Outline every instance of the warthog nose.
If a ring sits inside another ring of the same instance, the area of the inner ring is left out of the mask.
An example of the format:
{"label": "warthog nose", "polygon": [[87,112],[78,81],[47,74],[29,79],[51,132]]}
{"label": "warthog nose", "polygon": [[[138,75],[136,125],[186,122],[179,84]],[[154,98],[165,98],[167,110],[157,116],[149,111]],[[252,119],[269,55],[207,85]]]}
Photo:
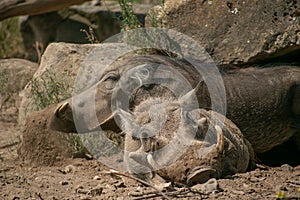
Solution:
{"label": "warthog nose", "polygon": [[81,101],[78,103],[78,107],[84,107],[85,103],[84,101]]}

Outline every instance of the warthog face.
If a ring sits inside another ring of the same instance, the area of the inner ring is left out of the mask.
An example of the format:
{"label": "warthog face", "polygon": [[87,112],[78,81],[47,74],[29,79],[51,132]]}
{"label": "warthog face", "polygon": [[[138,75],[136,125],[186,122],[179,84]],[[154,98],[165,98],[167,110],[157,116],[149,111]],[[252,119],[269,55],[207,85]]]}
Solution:
{"label": "warthog face", "polygon": [[[108,129],[117,132],[121,131],[114,120],[115,113],[114,108],[123,103],[117,102],[121,98],[128,102],[128,105],[122,105],[126,110],[131,108],[143,100],[151,96],[166,96],[170,97],[175,95],[167,88],[162,84],[165,80],[171,84],[175,84],[177,80],[173,79],[174,73],[171,69],[178,70],[188,80],[192,80],[191,86],[194,86],[199,80],[199,74],[191,73],[192,67],[180,65],[172,60],[171,58],[156,56],[136,56],[123,63],[122,65],[119,64],[110,66],[105,70],[101,78],[96,84],[79,94],[58,104],[50,124],[50,128],[58,131],[69,132],[74,132],[75,126],[77,132],[86,132],[96,130],[100,128],[104,130]],[[158,66],[164,65],[170,67],[170,70],[164,70]],[[153,82],[159,82],[159,84],[153,84]]]}
{"label": "warthog face", "polygon": [[[197,109],[189,111],[184,111],[180,106],[180,101],[159,99],[151,99],[143,102],[137,106],[132,114],[122,111],[120,113],[126,135],[125,140],[125,160],[129,172],[138,176],[149,180],[153,177],[152,170],[162,177],[168,180],[184,182],[189,184],[202,183],[213,177],[218,178],[222,176],[239,172],[245,172],[253,158],[253,151],[249,143],[245,140],[237,127],[230,121],[220,114],[202,109]],[[225,119],[224,126],[221,125]],[[212,115],[215,115],[214,120]]]}

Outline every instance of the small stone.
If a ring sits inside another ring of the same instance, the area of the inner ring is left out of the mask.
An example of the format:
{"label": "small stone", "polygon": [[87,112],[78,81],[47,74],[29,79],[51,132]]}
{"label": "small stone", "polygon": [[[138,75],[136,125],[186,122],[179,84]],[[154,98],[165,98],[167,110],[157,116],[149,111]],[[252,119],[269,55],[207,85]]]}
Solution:
{"label": "small stone", "polygon": [[239,195],[244,195],[246,193],[244,191],[236,190],[232,190],[231,189],[232,193]]}
{"label": "small stone", "polygon": [[98,187],[91,189],[89,193],[87,193],[93,197],[98,196],[100,196],[102,194],[103,188],[98,186]]}
{"label": "small stone", "polygon": [[136,191],[141,192],[143,190],[142,187],[138,186],[136,189]]}
{"label": "small stone", "polygon": [[69,174],[67,173],[75,172],[75,167],[73,165],[69,165],[67,166],[63,169],[58,169],[58,171],[64,174]]}
{"label": "small stone", "polygon": [[201,184],[198,184],[192,187],[192,189],[199,190],[197,191],[205,193],[207,194],[212,193],[218,191],[218,185],[219,187],[217,180],[214,178],[210,179],[205,183]]}
{"label": "small stone", "polygon": [[96,175],[96,176],[93,177],[93,180],[101,180],[101,177]]}
{"label": "small stone", "polygon": [[65,167],[65,171],[66,173],[70,173],[75,171],[75,167],[73,165],[69,165]]}
{"label": "small stone", "polygon": [[125,183],[121,181],[118,182],[114,185],[118,188],[122,188],[126,187]]}
{"label": "small stone", "polygon": [[295,167],[294,170],[296,171],[300,171],[300,165],[299,165]]}
{"label": "small stone", "polygon": [[88,194],[89,192],[89,191],[81,188],[77,188],[79,189],[76,189],[76,193],[81,194]]}
{"label": "small stone", "polygon": [[106,187],[108,190],[115,191],[117,188],[113,185],[107,184]]}
{"label": "small stone", "polygon": [[155,185],[156,187],[157,188],[161,191],[168,191],[172,189],[173,189],[171,182],[166,182],[168,183],[162,183]]}
{"label": "small stone", "polygon": [[92,199],[88,196],[84,196],[80,197],[80,200],[90,200]]}
{"label": "small stone", "polygon": [[276,185],[275,190],[278,191],[288,191],[286,187],[281,185]]}
{"label": "small stone", "polygon": [[68,185],[70,183],[67,181],[60,181],[60,185]]}
{"label": "small stone", "polygon": [[291,166],[287,164],[283,164],[281,167],[281,169],[285,171],[292,172],[294,171],[294,168]]}

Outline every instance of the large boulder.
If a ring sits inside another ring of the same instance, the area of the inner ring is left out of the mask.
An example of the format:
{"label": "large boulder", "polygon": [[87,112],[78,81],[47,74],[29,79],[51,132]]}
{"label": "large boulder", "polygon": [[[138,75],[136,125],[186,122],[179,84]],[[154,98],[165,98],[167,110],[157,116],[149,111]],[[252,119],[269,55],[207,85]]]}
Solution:
{"label": "large boulder", "polygon": [[[39,67],[35,73],[32,80],[28,83],[22,94],[22,99],[19,112],[19,123],[22,127],[24,125],[26,116],[30,113],[36,110],[40,110],[48,105],[55,103],[71,96],[73,84],[75,79],[77,75],[77,72],[81,65],[83,61],[95,45],[90,44],[82,45],[71,44],[63,43],[52,43],[46,50],[42,57],[41,63]],[[57,96],[57,99],[52,98],[53,94]]]}
{"label": "large boulder", "polygon": [[0,62],[0,113],[1,113],[0,117],[0,121],[8,122],[6,121],[16,122],[17,118],[16,118],[19,107],[21,100],[19,93],[23,90],[25,86],[31,79],[38,67],[38,64],[26,60],[20,59],[1,59]]}
{"label": "large boulder", "polygon": [[[205,1],[191,0],[166,0],[163,7],[156,7],[153,11],[157,17],[156,22],[162,23],[162,27],[171,28],[188,35],[192,37],[202,45],[212,56],[217,63],[232,63],[237,64],[253,62],[259,62],[284,56],[280,61],[299,61],[300,43],[300,21],[299,16],[300,1],[270,1],[266,0],[258,1],[253,1],[249,0],[241,1],[203,0]],[[151,17],[146,24],[151,25]]]}

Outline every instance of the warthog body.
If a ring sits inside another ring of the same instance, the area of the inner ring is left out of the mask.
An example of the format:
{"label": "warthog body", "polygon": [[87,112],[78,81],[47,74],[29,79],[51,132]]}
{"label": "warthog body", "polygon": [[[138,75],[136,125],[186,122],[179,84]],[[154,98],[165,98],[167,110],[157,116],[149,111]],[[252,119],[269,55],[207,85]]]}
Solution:
{"label": "warthog body", "polygon": [[159,99],[147,99],[136,107],[132,115],[123,111],[120,114],[126,134],[125,139],[125,161],[129,172],[145,179],[151,179],[154,175],[150,172],[153,171],[163,178],[170,181],[183,182],[190,184],[198,183],[202,183],[213,177],[218,178],[233,174],[239,172],[244,172],[253,166],[254,160],[254,153],[250,144],[243,136],[238,127],[228,119],[222,115],[213,111],[209,111],[202,109],[197,109],[187,112],[181,109],[179,101]]}
{"label": "warthog body", "polygon": [[[243,69],[221,69],[221,72],[226,91],[227,112],[226,117],[234,122],[252,145],[256,152],[264,152],[269,150],[276,146],[281,144],[297,133],[299,129],[300,103],[300,68],[292,66],[282,66],[272,67],[254,67]],[[149,76],[157,74],[156,70],[158,64],[162,64],[167,65],[175,71],[180,72],[190,83],[192,87],[196,87],[199,81],[203,80],[200,74],[187,62],[166,57],[154,56],[136,56],[122,66],[113,66],[108,68],[95,86],[73,97],[75,99],[81,99],[72,105],[72,99],[69,99],[59,104],[56,114],[52,120],[52,129],[67,131],[73,131],[74,126],[70,126],[70,123],[76,122],[76,128],[81,127],[80,132],[89,131],[99,128],[120,131],[114,121],[114,114],[111,109],[113,92],[120,89],[124,84],[119,82],[121,77],[129,70],[138,65],[148,63]],[[129,100],[129,105],[131,109],[145,99],[151,97],[172,97],[172,92],[158,84],[146,84],[142,83],[139,89],[134,92]],[[197,96],[200,108],[210,109],[211,105],[210,95],[207,88],[204,84],[197,92]],[[92,107],[90,98],[95,88],[97,89],[95,107]],[[92,119],[90,112],[96,112],[98,120]],[[72,107],[75,112],[68,112]],[[164,77],[164,73],[159,76]],[[225,101],[225,99],[220,99],[220,101]]]}

